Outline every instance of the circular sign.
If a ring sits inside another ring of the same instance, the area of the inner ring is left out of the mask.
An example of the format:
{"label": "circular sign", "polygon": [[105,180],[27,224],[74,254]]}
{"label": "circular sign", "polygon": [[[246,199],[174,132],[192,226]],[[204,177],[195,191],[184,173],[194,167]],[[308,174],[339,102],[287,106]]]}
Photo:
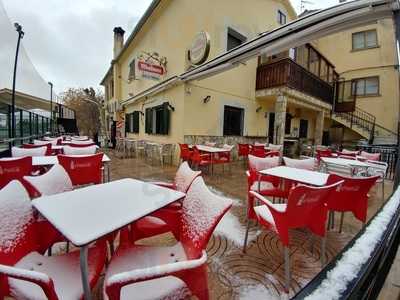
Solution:
{"label": "circular sign", "polygon": [[210,38],[208,33],[204,31],[200,31],[195,37],[189,50],[189,59],[192,64],[197,65],[204,63],[208,57],[210,50]]}

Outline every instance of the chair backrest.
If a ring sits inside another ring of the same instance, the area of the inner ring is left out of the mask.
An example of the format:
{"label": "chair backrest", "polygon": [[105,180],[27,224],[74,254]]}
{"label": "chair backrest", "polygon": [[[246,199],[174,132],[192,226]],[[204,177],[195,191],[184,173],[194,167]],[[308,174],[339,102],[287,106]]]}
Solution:
{"label": "chair backrest", "polygon": [[102,175],[101,168],[102,170],[102,162],[103,154],[101,152],[93,155],[81,156],[76,156],[58,155],[58,161],[64,168],[67,172],[71,180],[73,185],[97,184],[101,183]]}
{"label": "chair backrest", "polygon": [[252,145],[251,150],[250,148],[250,153],[253,157],[254,156],[261,158],[265,158],[266,156],[266,151],[264,147],[265,146],[260,146]]}
{"label": "chair backrest", "polygon": [[268,146],[269,149],[273,151],[281,151],[283,147],[282,145],[277,145],[270,143]]}
{"label": "chair backrest", "polygon": [[266,152],[265,157],[280,157],[280,152],[278,151],[268,151],[270,152]]}
{"label": "chair backrest", "polygon": [[299,169],[311,170],[311,171],[315,169],[316,161],[314,158],[302,159],[293,159],[286,157],[283,158],[283,159],[286,166]]}
{"label": "chair backrest", "polygon": [[88,155],[95,154],[97,150],[97,146],[95,145],[88,146],[84,145],[80,145],[77,147],[67,145],[63,147],[63,151],[65,155]]}
{"label": "chair backrest", "polygon": [[2,188],[6,185],[13,180],[22,180],[24,176],[30,175],[33,169],[32,164],[32,157],[21,157],[23,158],[9,159],[3,159],[5,160],[0,159],[0,188]]}
{"label": "chair backrest", "polygon": [[250,148],[249,144],[238,144],[238,155],[241,156],[245,156],[249,155],[250,149]]}
{"label": "chair backrest", "polygon": [[259,171],[279,166],[280,165],[280,161],[279,157],[275,157],[261,158],[250,154],[248,157],[249,161],[249,169],[252,171]]}
{"label": "chair backrest", "polygon": [[256,146],[260,146],[265,147],[266,145],[266,143],[255,142],[254,145]]}
{"label": "chair backrest", "polygon": [[45,145],[26,144],[21,145],[21,148],[30,149],[40,148],[44,146],[48,147],[47,148],[45,155],[48,156],[52,155],[52,145],[53,144],[49,143]]}
{"label": "chair backrest", "polygon": [[341,152],[342,155],[354,156],[354,157],[358,155],[359,153],[359,151],[355,150],[353,150],[343,149]]}
{"label": "chair backrest", "polygon": [[12,157],[20,157],[31,156],[29,157],[38,156],[45,156],[48,150],[48,147],[46,146],[41,146],[43,147],[33,148],[26,148],[12,147],[11,151],[12,155]]}
{"label": "chair backrest", "polygon": [[339,158],[351,160],[356,160],[356,156],[346,155],[341,154],[337,157]]}
{"label": "chair backrest", "polygon": [[318,160],[318,162],[321,158],[322,157],[332,157],[332,151],[329,149],[317,149],[316,152],[316,156]]}
{"label": "chair backrest", "polygon": [[179,142],[180,152],[180,159],[181,157],[184,161],[185,160],[189,159],[191,154],[188,144],[180,144]]}
{"label": "chair backrest", "polygon": [[333,192],[327,201],[328,209],[339,211],[352,211],[358,219],[364,222],[366,221],[368,202],[368,193],[379,177],[379,176],[353,178],[331,174],[328,179],[327,184],[332,184],[340,181],[344,181],[340,188]]}
{"label": "chair backrest", "polygon": [[87,136],[71,136],[71,140],[80,141],[84,141],[89,140],[89,137]]}
{"label": "chair backrest", "polygon": [[46,145],[48,144],[57,145],[57,140],[47,141],[49,140],[35,140],[37,139],[33,140],[33,144],[36,145]]}
{"label": "chair backrest", "polygon": [[388,168],[388,164],[385,162],[376,161],[372,160],[368,160],[367,163],[370,165],[367,172],[371,175],[375,176],[376,175],[380,176],[380,177],[385,179]]}
{"label": "chair backrest", "polygon": [[[340,181],[333,184],[322,187],[314,187],[303,185],[298,185],[290,190],[288,198],[288,204],[285,213],[285,218],[276,218],[275,221],[278,231],[282,228],[291,228],[308,227],[315,233],[323,236],[325,232],[325,224],[327,213],[326,203],[328,200],[331,193],[340,186],[342,182]],[[288,243],[288,236],[284,235],[282,241],[286,246]]]}
{"label": "chair backrest", "polygon": [[82,148],[91,146],[95,146],[96,144],[92,142],[91,143],[77,144],[74,142],[72,142],[66,145],[67,146],[75,148]]}
{"label": "chair backrest", "polygon": [[80,145],[84,145],[89,146],[87,145],[92,145],[95,143],[91,140],[74,140],[69,144]]}
{"label": "chair backrest", "polygon": [[202,177],[197,177],[193,182],[188,191],[182,207],[182,224],[180,238],[182,244],[189,259],[199,258],[201,256],[201,252],[205,249],[210,238],[216,226],[223,216],[229,209],[232,205],[232,201],[228,199],[216,195],[207,188]]}
{"label": "chair backrest", "polygon": [[30,184],[36,191],[39,195],[43,196],[47,196],[64,192],[71,191],[73,188],[72,182],[68,174],[64,168],[61,165],[57,164],[51,167],[51,169],[44,174],[39,176],[24,176],[24,180]]}
{"label": "chair backrest", "polygon": [[232,151],[232,149],[235,147],[232,145],[224,144],[222,148],[227,150]]}
{"label": "chair backrest", "polygon": [[29,196],[22,184],[18,180],[13,180],[0,191],[0,264],[13,265],[30,252],[34,251],[38,248],[34,215]]}
{"label": "chair backrest", "polygon": [[379,153],[370,153],[363,151],[361,151],[360,155],[368,160],[373,161],[379,161],[380,159],[381,154]]}
{"label": "chair backrest", "polygon": [[183,162],[177,171],[175,178],[175,184],[176,190],[186,193],[195,178],[201,175],[201,171],[195,171],[190,168],[187,162]]}

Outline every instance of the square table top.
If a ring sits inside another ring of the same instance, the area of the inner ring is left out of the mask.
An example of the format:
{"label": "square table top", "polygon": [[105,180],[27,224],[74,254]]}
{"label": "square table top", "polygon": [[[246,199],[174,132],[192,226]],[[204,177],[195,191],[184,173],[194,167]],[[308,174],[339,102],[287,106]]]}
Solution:
{"label": "square table top", "polygon": [[196,145],[196,148],[201,151],[211,153],[216,153],[229,152],[232,150],[227,149],[214,147],[203,145]]}
{"label": "square table top", "polygon": [[59,194],[37,198],[32,201],[34,207],[66,237],[70,241],[77,246],[84,246],[143,217],[184,197],[184,193],[134,179],[123,179],[107,183],[90,186]]}
{"label": "square table top", "polygon": [[361,161],[348,159],[340,158],[325,157],[321,157],[321,160],[326,163],[330,163],[339,165],[343,166],[347,166],[364,167],[366,168],[370,166],[369,164]]}
{"label": "square table top", "polygon": [[316,186],[324,186],[328,180],[329,174],[319,172],[289,167],[284,166],[276,167],[260,171],[258,172],[264,175],[269,175],[291,180],[305,184]]}

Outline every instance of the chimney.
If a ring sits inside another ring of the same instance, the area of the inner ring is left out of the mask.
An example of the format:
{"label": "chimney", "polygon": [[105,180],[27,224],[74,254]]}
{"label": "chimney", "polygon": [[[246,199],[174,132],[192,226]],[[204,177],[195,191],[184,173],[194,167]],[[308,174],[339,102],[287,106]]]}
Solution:
{"label": "chimney", "polygon": [[116,27],[113,29],[114,35],[114,45],[113,54],[114,54],[113,58],[115,59],[119,54],[122,49],[124,42],[124,35],[125,31],[120,27]]}

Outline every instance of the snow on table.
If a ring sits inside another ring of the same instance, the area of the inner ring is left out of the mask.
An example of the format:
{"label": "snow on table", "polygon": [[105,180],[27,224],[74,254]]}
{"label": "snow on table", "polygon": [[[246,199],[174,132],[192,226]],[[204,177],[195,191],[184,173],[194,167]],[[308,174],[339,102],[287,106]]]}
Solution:
{"label": "snow on table", "polygon": [[[57,156],[38,156],[36,157],[32,157],[32,165],[35,166],[44,166],[59,164]],[[103,154],[102,162],[105,163],[109,162],[112,160],[105,154]],[[79,157],[86,156],[88,155],[68,155],[74,157]]]}
{"label": "snow on table", "polygon": [[322,162],[329,163],[344,166],[349,166],[362,167],[366,168],[370,166],[370,165],[364,162],[356,160],[347,159],[339,158],[321,157]]}
{"label": "snow on table", "polygon": [[258,172],[264,175],[269,175],[294,181],[315,186],[324,186],[328,180],[329,174],[313,171],[282,166],[266,169]]}
{"label": "snow on table", "polygon": [[232,151],[228,149],[214,147],[203,145],[196,145],[196,147],[199,151],[211,153],[224,153]]}
{"label": "snow on table", "polygon": [[133,179],[123,179],[117,181],[91,186],[60,194],[38,198],[33,201],[34,207],[47,219],[69,240],[77,246],[82,246],[90,243],[107,234],[112,232],[161,208],[184,197],[186,194]]}

